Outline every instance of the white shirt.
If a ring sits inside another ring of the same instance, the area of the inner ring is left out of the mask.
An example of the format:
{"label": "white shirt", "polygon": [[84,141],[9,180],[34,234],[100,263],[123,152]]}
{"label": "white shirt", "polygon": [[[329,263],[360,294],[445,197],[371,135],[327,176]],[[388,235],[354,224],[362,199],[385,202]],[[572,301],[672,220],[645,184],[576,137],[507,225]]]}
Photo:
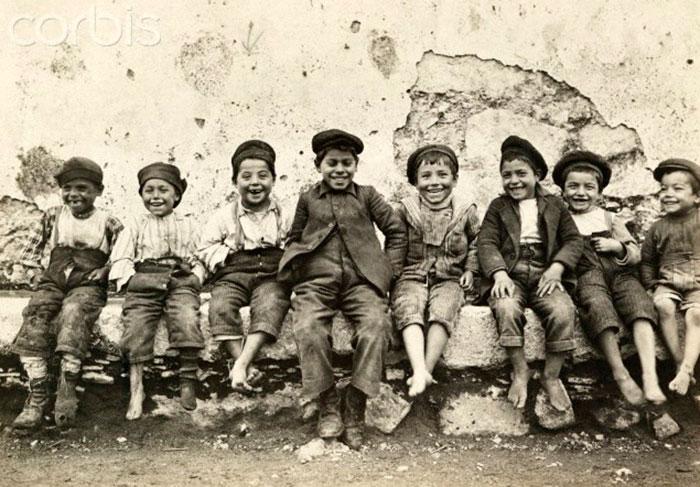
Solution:
{"label": "white shirt", "polygon": [[541,243],[542,241],[538,227],[538,217],[537,198],[532,198],[519,201],[519,208],[521,223],[520,243]]}

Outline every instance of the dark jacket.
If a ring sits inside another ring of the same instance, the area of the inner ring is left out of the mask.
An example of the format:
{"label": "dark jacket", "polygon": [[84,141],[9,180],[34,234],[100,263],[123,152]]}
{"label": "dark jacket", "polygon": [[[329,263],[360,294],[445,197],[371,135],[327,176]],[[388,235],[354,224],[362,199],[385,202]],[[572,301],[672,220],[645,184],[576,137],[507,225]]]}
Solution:
{"label": "dark jacket", "polygon": [[[521,227],[518,203],[507,195],[501,195],[492,201],[483,220],[479,236],[477,254],[483,276],[481,281],[480,292],[482,298],[486,297],[493,284],[492,275],[499,270],[505,270],[510,274],[519,257]],[[564,202],[557,196],[551,194],[538,185],[536,191],[538,214],[538,226],[543,243],[546,249],[546,266],[550,265],[554,262],[560,262],[566,268],[562,279],[570,290],[575,286],[575,270],[583,251],[583,240]]]}
{"label": "dark jacket", "polygon": [[[372,186],[365,186],[352,183],[346,192],[333,192],[321,181],[300,195],[285,251],[279,265],[278,281],[295,285],[294,268],[305,264],[313,254],[333,231],[339,232],[356,267],[365,278],[384,293],[388,292],[392,279],[401,273],[402,259],[405,252],[407,239],[405,227],[393,209]],[[379,229],[385,236],[385,252],[381,248],[374,226],[375,222]]]}

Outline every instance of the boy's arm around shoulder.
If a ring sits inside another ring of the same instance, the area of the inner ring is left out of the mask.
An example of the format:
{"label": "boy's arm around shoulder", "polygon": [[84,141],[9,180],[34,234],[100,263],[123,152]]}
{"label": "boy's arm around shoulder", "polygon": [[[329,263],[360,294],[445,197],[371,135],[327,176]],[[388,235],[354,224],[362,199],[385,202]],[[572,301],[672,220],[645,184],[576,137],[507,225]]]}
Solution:
{"label": "boy's arm around shoulder", "polygon": [[575,272],[578,263],[583,253],[584,244],[575,222],[564,202],[558,197],[552,196],[552,199],[559,208],[560,214],[560,219],[557,238],[560,243],[560,248],[553,257],[552,262],[558,262],[562,264],[567,271]]}
{"label": "boy's arm around shoulder", "polygon": [[640,280],[645,289],[652,289],[655,285],[657,281],[659,256],[657,245],[656,228],[656,224],[654,224],[647,232],[642,245],[640,269]]}
{"label": "boy's arm around shoulder", "polygon": [[482,221],[477,241],[477,256],[480,267],[486,277],[491,278],[496,271],[507,270],[505,261],[501,253],[500,225],[502,224],[499,215],[502,211],[503,205],[501,198],[496,198],[490,204]]}
{"label": "boy's arm around shoulder", "polygon": [[395,276],[399,276],[403,269],[404,260],[406,255],[408,242],[408,237],[406,224],[402,220],[397,212],[374,187],[368,185],[368,201],[370,213],[372,219],[380,230],[385,236],[384,248],[393,266]]}

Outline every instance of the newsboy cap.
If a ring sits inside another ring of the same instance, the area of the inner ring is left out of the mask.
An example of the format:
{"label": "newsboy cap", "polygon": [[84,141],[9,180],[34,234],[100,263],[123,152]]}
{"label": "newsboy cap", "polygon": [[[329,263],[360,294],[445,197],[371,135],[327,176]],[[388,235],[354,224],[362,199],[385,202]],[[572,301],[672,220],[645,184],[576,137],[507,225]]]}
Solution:
{"label": "newsboy cap", "polygon": [[500,165],[502,165],[506,156],[513,154],[524,157],[531,165],[536,172],[539,171],[541,179],[544,179],[548,169],[545,160],[539,151],[527,140],[514,135],[511,135],[504,140],[501,147],[501,161]]}
{"label": "newsboy cap", "polygon": [[265,161],[273,177],[276,178],[275,165],[276,155],[274,149],[267,143],[261,140],[252,139],[244,142],[239,145],[232,156],[231,161],[233,172],[233,179],[236,180],[239,171],[240,165],[245,159],[259,159]]}
{"label": "newsboy cap", "polygon": [[660,182],[663,175],[669,172],[679,170],[686,171],[692,174],[696,180],[700,183],[700,165],[689,160],[677,158],[673,158],[662,161],[654,170],[653,174],[655,179]]}
{"label": "newsboy cap", "polygon": [[563,189],[565,184],[568,173],[578,168],[592,170],[598,175],[599,187],[601,191],[609,184],[612,172],[608,163],[600,156],[592,152],[580,150],[576,150],[565,154],[557,163],[553,169],[552,176],[554,182]]}
{"label": "newsboy cap", "polygon": [[70,181],[76,179],[86,179],[102,187],[103,173],[99,165],[90,159],[83,157],[72,157],[65,162],[61,168],[55,175],[55,179],[60,187]]}
{"label": "newsboy cap", "polygon": [[320,132],[313,136],[312,141],[312,149],[315,154],[318,154],[325,149],[340,146],[348,146],[353,148],[358,155],[363,151],[364,145],[361,139],[354,135],[339,129],[331,129]]}
{"label": "newsboy cap", "polygon": [[[187,187],[187,181],[181,178],[180,170],[174,165],[161,162],[156,162],[146,166],[139,171],[137,176],[139,183],[139,194],[141,194],[144,186],[147,181],[151,179],[161,179],[171,184],[176,189],[180,196],[183,195]],[[178,206],[181,200],[175,202],[174,207]]]}
{"label": "newsboy cap", "polygon": [[452,166],[453,174],[457,175],[459,167],[457,157],[453,150],[448,146],[440,144],[431,144],[419,148],[416,150],[409,156],[407,164],[407,177],[410,184],[415,185],[418,167],[424,155],[431,153],[438,153],[447,156]]}

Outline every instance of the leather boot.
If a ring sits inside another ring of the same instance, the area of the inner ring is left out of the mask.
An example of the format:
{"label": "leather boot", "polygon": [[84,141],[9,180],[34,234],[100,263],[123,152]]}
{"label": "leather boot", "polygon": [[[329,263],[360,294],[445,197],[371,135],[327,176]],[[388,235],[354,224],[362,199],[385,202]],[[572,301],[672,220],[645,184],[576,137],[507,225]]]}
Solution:
{"label": "leather boot", "polygon": [[363,435],[364,431],[366,400],[366,394],[353,386],[349,385],[346,390],[344,404],[344,418],[345,426],[344,441],[346,445],[355,450],[359,450],[364,441]]}
{"label": "leather boot", "polygon": [[48,382],[47,377],[36,379],[32,379],[29,383],[30,391],[25,403],[22,411],[11,424],[11,428],[27,430],[38,428],[41,424],[49,403]]}
{"label": "leather boot", "polygon": [[336,438],[342,434],[344,426],[341,414],[341,400],[335,385],[321,393],[319,400],[319,414],[317,428],[318,433],[321,438],[326,439]]}
{"label": "leather boot", "polygon": [[185,376],[180,376],[180,401],[181,405],[185,410],[190,411],[195,410],[197,406],[196,397],[196,385],[197,381],[193,378]]}
{"label": "leather boot", "polygon": [[60,375],[55,406],[54,416],[56,425],[60,427],[67,427],[73,424],[77,412],[79,401],[76,391],[76,387],[78,382],[79,374],[62,370]]}

